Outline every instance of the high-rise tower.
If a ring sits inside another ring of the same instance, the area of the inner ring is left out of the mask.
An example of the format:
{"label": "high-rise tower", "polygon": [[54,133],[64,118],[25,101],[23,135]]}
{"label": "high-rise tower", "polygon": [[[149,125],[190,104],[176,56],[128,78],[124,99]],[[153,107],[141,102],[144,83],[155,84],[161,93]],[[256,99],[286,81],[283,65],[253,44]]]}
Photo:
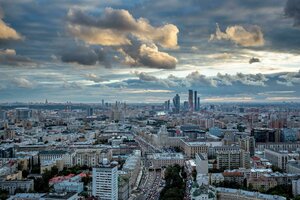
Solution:
{"label": "high-rise tower", "polygon": [[188,103],[189,101],[189,110],[192,111],[194,110],[193,101],[193,90],[189,90]]}

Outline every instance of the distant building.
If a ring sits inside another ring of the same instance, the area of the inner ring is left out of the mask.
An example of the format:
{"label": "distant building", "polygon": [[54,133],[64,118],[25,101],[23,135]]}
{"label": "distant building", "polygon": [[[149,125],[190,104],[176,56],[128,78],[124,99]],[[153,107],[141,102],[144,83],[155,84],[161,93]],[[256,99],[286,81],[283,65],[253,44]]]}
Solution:
{"label": "distant building", "polygon": [[180,111],[180,97],[177,93],[176,95],[173,99],[174,111],[174,113],[179,113]]}
{"label": "distant building", "polygon": [[197,91],[194,91],[194,111],[198,111],[198,107],[197,102],[198,102],[197,99],[198,101],[197,95]]}
{"label": "distant building", "polygon": [[189,90],[188,93],[188,97],[189,111],[194,111],[193,96],[193,90]]}
{"label": "distant building", "polygon": [[255,129],[254,128],[251,132],[251,136],[254,136],[256,142],[258,143],[262,142],[260,143],[276,142],[280,142],[280,131],[275,129],[259,128]]}
{"label": "distant building", "polygon": [[19,120],[26,120],[30,118],[31,116],[31,110],[28,108],[16,108],[16,119]]}
{"label": "distant building", "polygon": [[93,116],[94,110],[92,107],[88,107],[90,108],[87,108],[87,116]]}

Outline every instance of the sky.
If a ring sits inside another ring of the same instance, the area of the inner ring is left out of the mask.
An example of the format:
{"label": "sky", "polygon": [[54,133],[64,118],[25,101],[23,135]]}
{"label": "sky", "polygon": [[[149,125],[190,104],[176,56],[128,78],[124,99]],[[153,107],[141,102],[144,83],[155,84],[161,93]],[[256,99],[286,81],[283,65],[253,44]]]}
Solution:
{"label": "sky", "polygon": [[183,101],[187,99],[188,89],[197,90],[203,102],[300,102],[300,0],[184,0],[166,0],[162,1],[144,0],[108,0],[104,1],[94,0],[0,0],[0,102],[44,102],[46,98],[50,102],[74,102],[93,103],[102,101],[125,101],[131,103],[160,103],[172,98],[178,93]]}

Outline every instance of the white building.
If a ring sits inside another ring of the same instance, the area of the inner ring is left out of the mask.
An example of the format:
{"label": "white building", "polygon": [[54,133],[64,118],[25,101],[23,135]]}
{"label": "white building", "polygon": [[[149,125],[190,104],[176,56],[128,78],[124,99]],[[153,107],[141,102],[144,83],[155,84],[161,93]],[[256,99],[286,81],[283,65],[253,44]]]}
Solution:
{"label": "white building", "polygon": [[49,150],[47,151],[41,151],[39,154],[40,162],[42,163],[48,161],[52,161],[59,160],[57,159],[63,160],[65,166],[69,167],[73,166],[73,161],[75,154],[76,153],[64,151],[62,150]]}
{"label": "white building", "polygon": [[197,173],[202,174],[208,174],[208,163],[207,154],[203,153],[200,153],[195,155],[196,159],[196,167]]}
{"label": "white building", "polygon": [[300,179],[296,180],[292,180],[292,191],[294,196],[296,196],[300,194]]}
{"label": "white building", "polygon": [[101,200],[117,200],[118,198],[118,171],[117,166],[113,166],[109,164],[108,163],[106,159],[101,166],[93,168],[93,175],[92,194],[93,196],[101,198]]}
{"label": "white building", "polygon": [[287,151],[274,151],[269,149],[265,149],[264,152],[264,157],[269,160],[272,164],[278,167],[283,170],[286,170],[286,165],[288,161],[288,158],[289,156]]}
{"label": "white building", "polygon": [[76,182],[66,181],[62,181],[64,182],[59,182],[61,183],[54,184],[54,187],[55,191],[60,192],[75,192],[79,193],[82,192],[84,187],[83,182]]}

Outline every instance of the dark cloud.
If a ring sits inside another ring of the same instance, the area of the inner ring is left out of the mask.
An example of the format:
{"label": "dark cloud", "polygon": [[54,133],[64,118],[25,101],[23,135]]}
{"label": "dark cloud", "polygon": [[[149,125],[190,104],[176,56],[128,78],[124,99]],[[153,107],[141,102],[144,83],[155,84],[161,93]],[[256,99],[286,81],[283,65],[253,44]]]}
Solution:
{"label": "dark cloud", "polygon": [[34,61],[29,58],[25,56],[17,55],[15,50],[13,49],[6,49],[4,50],[0,50],[0,63],[3,65],[21,66],[34,66],[37,64]]}
{"label": "dark cloud", "polygon": [[284,11],[286,16],[294,19],[294,24],[295,26],[299,26],[300,24],[300,0],[287,0],[287,1]]}
{"label": "dark cloud", "polygon": [[101,64],[105,66],[106,67],[110,67],[111,65],[106,56],[106,52],[102,49],[93,49],[92,47],[82,46],[74,46],[71,48],[69,48],[65,50],[61,54],[61,60],[64,62],[71,63],[75,63],[83,65],[92,65]]}
{"label": "dark cloud", "polygon": [[253,57],[249,60],[249,64],[255,63],[256,62],[260,62],[260,59],[258,58]]}

